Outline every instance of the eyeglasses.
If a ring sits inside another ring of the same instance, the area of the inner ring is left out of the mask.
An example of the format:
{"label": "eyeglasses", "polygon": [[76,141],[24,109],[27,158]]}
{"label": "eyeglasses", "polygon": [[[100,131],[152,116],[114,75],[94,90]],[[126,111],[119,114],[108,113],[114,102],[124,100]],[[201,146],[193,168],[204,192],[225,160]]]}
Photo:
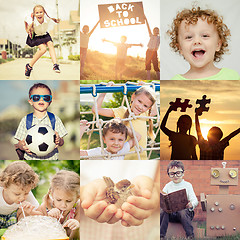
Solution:
{"label": "eyeglasses", "polygon": [[33,102],[37,102],[41,100],[39,99],[43,98],[44,101],[47,102],[51,102],[52,98],[52,95],[42,95],[34,94],[36,95],[31,95],[30,98],[31,100],[32,98]]}
{"label": "eyeglasses", "polygon": [[176,175],[177,177],[181,177],[183,175],[184,171],[177,171],[175,172],[168,172],[169,177],[172,178]]}

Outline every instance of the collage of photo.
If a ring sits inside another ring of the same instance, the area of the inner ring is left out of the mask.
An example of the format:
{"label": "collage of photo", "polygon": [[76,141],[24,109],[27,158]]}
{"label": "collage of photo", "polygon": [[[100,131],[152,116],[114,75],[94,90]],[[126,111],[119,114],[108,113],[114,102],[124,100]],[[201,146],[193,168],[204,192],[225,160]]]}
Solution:
{"label": "collage of photo", "polygon": [[238,171],[240,167],[240,112],[240,66],[238,61],[240,36],[238,32],[240,0],[124,0],[120,1],[110,0],[29,0],[20,3],[16,0],[1,4],[0,37],[0,240],[127,240],[240,239],[240,189],[238,179]]}

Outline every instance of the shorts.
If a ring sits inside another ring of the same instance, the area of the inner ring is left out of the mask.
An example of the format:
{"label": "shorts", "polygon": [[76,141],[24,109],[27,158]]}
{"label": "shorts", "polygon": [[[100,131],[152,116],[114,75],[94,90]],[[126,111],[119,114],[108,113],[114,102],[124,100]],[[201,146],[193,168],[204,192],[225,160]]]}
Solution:
{"label": "shorts", "polygon": [[154,69],[157,72],[161,71],[160,70],[158,66],[158,60],[157,51],[148,49],[146,52],[146,59],[145,63],[146,67],[146,70],[151,70],[151,62],[153,63]]}
{"label": "shorts", "polygon": [[32,40],[29,36],[29,34],[26,41],[26,44],[31,47],[37,46],[41,44],[46,43],[49,41],[52,41],[53,42],[51,37],[48,32],[47,34],[39,36],[35,36]]}
{"label": "shorts", "polygon": [[12,225],[17,223],[17,210],[15,210],[15,211],[7,215],[4,215],[0,214],[0,229],[5,228],[7,228]]}

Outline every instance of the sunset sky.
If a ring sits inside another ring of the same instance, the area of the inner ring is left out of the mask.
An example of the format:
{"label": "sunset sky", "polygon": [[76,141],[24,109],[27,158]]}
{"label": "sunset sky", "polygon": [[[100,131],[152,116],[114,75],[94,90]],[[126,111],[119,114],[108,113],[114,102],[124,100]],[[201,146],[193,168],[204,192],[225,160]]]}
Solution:
{"label": "sunset sky", "polygon": [[[145,23],[141,25],[131,26],[114,27],[110,28],[101,28],[98,26],[90,38],[89,45],[89,49],[98,51],[106,53],[116,54],[116,47],[109,43],[103,43],[102,40],[104,38],[111,41],[120,42],[120,37],[123,35],[127,36],[127,43],[132,43],[136,44],[141,43],[145,46],[141,47],[133,47],[128,50],[128,56],[136,56],[145,57],[145,53],[147,48],[147,44],[149,39],[148,31]],[[99,19],[98,4],[122,3],[125,2],[141,2],[138,0],[129,1],[97,0],[80,1],[80,26],[81,30],[84,25],[89,25],[90,29],[92,29]],[[144,11],[149,23],[151,30],[155,27],[160,27],[160,0],[142,0]]]}
{"label": "sunset sky", "polygon": [[[160,109],[161,113],[161,119],[163,118],[169,106],[169,102],[173,101],[174,103],[176,98],[188,99],[193,106],[192,108],[188,108],[186,112],[180,112],[179,108],[177,112],[173,111],[171,112],[166,126],[171,130],[176,131],[176,124],[179,117],[183,114],[187,114],[191,116],[193,123],[191,130],[191,135],[197,137],[195,129],[195,108],[200,106],[196,104],[196,99],[201,99],[203,95],[207,95],[207,98],[211,98],[211,103],[207,105],[210,107],[209,112],[203,112],[202,116],[199,117],[202,134],[206,136],[209,129],[213,126],[217,126],[221,128],[223,132],[223,137],[225,137],[235,130],[240,127],[240,81],[199,81],[195,80],[183,81],[173,81],[171,80],[167,81],[161,80],[161,91],[160,95],[161,99],[161,105]],[[224,160],[240,160],[240,150],[239,146],[240,140],[240,134],[230,140],[230,145],[225,149]],[[169,146],[170,142],[165,134],[161,130],[161,136],[160,140],[161,144],[161,159],[163,160],[170,159],[171,149]],[[199,152],[197,148],[197,155],[199,159]]]}

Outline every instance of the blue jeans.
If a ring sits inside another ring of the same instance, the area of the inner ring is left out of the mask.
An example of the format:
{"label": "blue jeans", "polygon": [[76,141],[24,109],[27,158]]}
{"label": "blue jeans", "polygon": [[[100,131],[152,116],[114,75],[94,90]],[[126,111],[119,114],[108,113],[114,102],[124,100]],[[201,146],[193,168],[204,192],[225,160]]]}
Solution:
{"label": "blue jeans", "polygon": [[189,237],[193,237],[194,235],[193,231],[192,220],[194,216],[194,211],[190,211],[189,209],[185,209],[174,213],[167,213],[161,210],[160,217],[160,233],[161,237],[164,237],[166,234],[169,222],[177,223],[177,222],[181,223],[186,233],[186,236]]}

